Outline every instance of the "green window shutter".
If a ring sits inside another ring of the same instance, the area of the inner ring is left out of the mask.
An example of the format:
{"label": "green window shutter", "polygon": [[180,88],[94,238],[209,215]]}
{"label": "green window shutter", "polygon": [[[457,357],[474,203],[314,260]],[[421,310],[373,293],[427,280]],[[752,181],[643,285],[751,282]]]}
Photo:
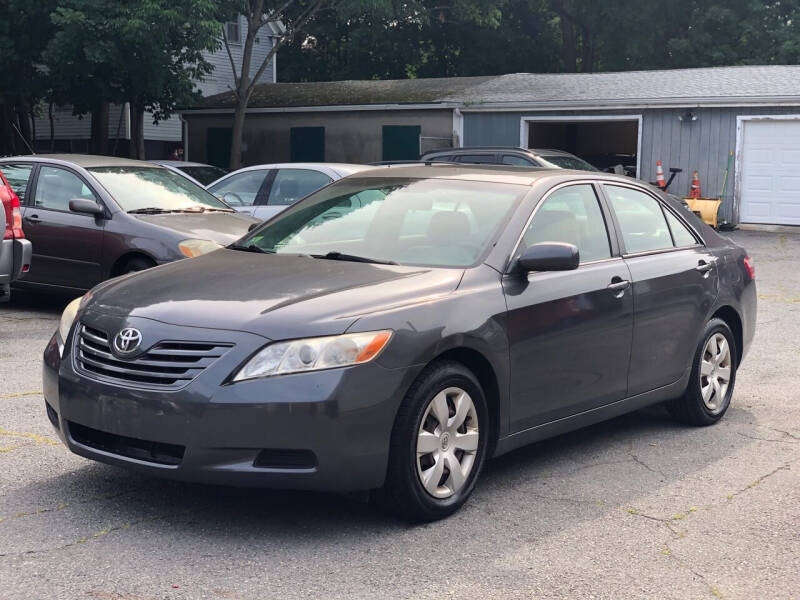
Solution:
{"label": "green window shutter", "polygon": [[325,162],[325,127],[294,127],[290,129],[290,158],[291,162]]}
{"label": "green window shutter", "polygon": [[383,126],[382,149],[382,161],[418,160],[420,154],[420,144],[421,126],[391,126],[387,125]]}

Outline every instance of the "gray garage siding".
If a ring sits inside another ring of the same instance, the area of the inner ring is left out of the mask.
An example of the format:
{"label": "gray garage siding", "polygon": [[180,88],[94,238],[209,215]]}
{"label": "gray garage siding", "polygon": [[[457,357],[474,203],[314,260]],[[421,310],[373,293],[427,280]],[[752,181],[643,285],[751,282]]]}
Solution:
{"label": "gray garage siding", "polygon": [[[744,115],[799,114],[799,107],[700,108],[691,110],[697,117],[696,121],[681,121],[678,117],[688,109],[657,109],[618,111],[508,112],[500,113],[464,112],[464,145],[518,145],[520,141],[520,121],[523,116],[583,116],[642,115],[641,178],[647,181],[655,180],[656,161],[661,159],[667,174],[670,166],[685,169],[675,180],[669,190],[679,195],[689,194],[692,170],[698,170],[703,196],[716,198],[721,192],[729,152],[735,152],[736,138],[736,116]],[[721,220],[733,221],[734,161],[720,211]]]}

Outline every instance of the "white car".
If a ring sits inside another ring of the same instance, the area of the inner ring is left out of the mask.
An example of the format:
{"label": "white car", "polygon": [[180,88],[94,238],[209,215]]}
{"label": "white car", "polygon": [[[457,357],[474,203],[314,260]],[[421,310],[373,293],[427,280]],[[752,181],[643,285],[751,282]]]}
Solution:
{"label": "white car", "polygon": [[209,185],[206,189],[239,212],[245,212],[259,219],[266,220],[297,201],[331,182],[363,170],[374,168],[366,165],[335,163],[281,163],[250,166],[228,174]]}

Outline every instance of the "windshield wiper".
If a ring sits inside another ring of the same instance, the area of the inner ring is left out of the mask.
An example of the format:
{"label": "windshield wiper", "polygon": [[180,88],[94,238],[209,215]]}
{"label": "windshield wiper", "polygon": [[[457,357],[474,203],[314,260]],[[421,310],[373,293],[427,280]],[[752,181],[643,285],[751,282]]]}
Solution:
{"label": "windshield wiper", "polygon": [[332,251],[325,254],[311,254],[312,258],[322,259],[348,261],[355,262],[379,264],[396,265],[397,263],[393,261],[377,259],[342,253],[337,251]]}
{"label": "windshield wiper", "polygon": [[129,214],[161,214],[165,213],[176,212],[174,210],[161,208],[157,207],[146,207],[142,208],[134,209],[126,211]]}
{"label": "windshield wiper", "polygon": [[247,244],[243,245],[237,244],[232,244],[227,247],[234,250],[258,253],[272,254],[276,253],[272,250],[266,250],[259,247],[254,244]]}

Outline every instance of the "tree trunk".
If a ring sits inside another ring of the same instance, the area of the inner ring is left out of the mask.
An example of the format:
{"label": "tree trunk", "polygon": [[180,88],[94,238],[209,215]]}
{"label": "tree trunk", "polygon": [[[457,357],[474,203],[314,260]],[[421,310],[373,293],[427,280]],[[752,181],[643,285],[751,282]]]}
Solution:
{"label": "tree trunk", "polygon": [[30,153],[33,146],[31,120],[30,121],[31,110],[28,102],[23,99],[20,99],[17,105],[17,116],[18,126],[22,137],[21,144],[24,148],[25,153]]}
{"label": "tree trunk", "polygon": [[243,135],[243,130],[249,98],[249,93],[245,97],[238,100],[235,110],[232,131],[232,138],[229,166],[231,171],[241,168],[242,164],[241,154]]}
{"label": "tree trunk", "polygon": [[103,155],[108,155],[108,137],[109,102],[99,101],[93,108],[91,112],[91,134],[89,146],[90,154]]}
{"label": "tree trunk", "polygon": [[55,141],[54,120],[54,116],[53,111],[54,105],[52,101],[50,101],[48,107],[48,115],[50,127],[50,151],[51,153],[55,151]]}
{"label": "tree trunk", "polygon": [[582,52],[581,65],[581,71],[584,72],[589,73],[594,71],[594,38],[591,31],[587,25],[581,24],[581,30],[582,34],[581,39]]}
{"label": "tree trunk", "polygon": [[145,160],[144,129],[144,108],[139,108],[130,103],[131,121],[131,140],[130,157],[136,159]]}
{"label": "tree trunk", "polygon": [[573,24],[562,15],[559,20],[562,37],[562,59],[564,63],[564,68],[565,72],[577,72],[577,41]]}
{"label": "tree trunk", "polygon": [[13,155],[17,154],[16,134],[10,124],[12,121],[12,112],[8,103],[2,103],[0,106],[0,156],[7,155]]}

